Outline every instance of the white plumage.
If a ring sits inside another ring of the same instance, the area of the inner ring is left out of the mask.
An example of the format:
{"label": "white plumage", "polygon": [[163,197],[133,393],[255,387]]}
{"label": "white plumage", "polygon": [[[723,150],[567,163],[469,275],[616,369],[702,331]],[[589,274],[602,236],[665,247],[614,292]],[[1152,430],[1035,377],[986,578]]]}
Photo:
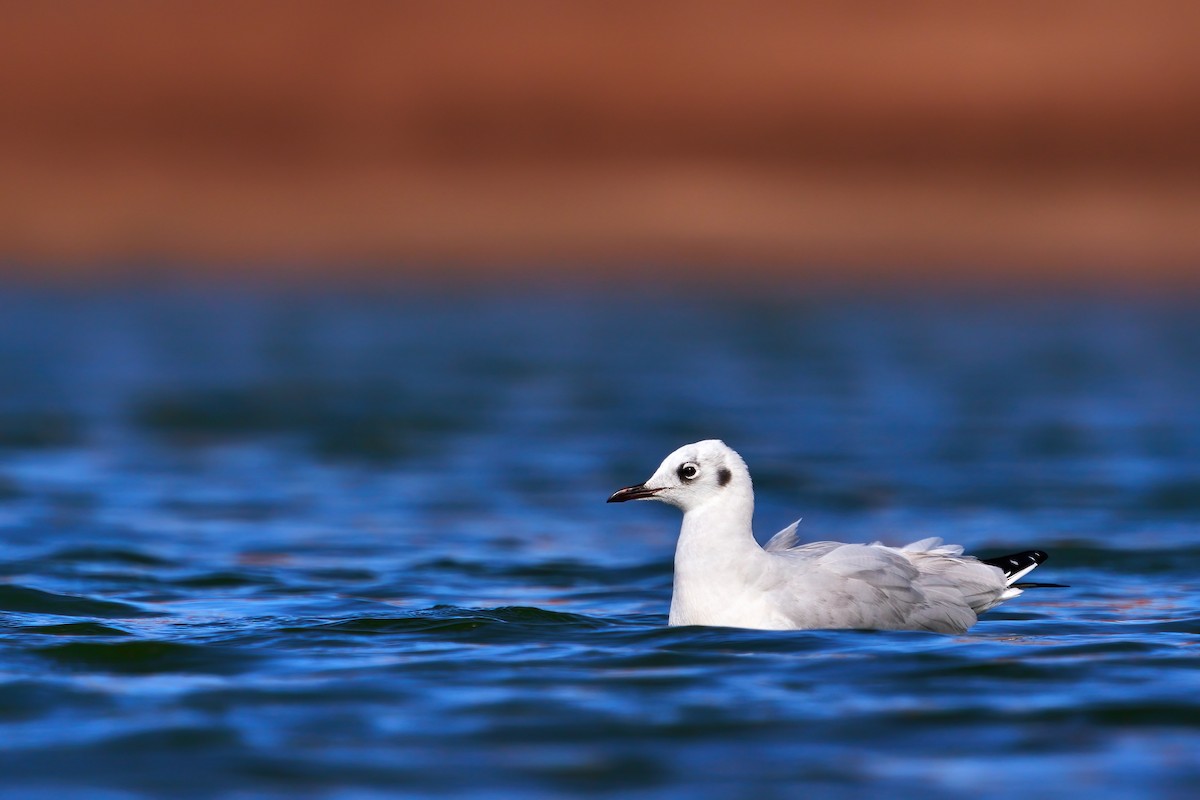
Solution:
{"label": "white plumage", "polygon": [[985,562],[962,554],[962,548],[932,537],[901,547],[830,542],[798,543],[795,523],[779,532],[763,547],[755,541],[751,527],[754,499],[751,476],[741,456],[719,440],[706,440],[680,448],[667,457],[647,482],[617,491],[608,502],[642,499],[658,500],[679,507],[684,514],[675,556],[674,584],[669,625],[701,625],[764,629],[906,629],[960,634],[974,624],[979,614],[1022,592],[1012,584],[1046,558],[1045,554],[1034,551]]}

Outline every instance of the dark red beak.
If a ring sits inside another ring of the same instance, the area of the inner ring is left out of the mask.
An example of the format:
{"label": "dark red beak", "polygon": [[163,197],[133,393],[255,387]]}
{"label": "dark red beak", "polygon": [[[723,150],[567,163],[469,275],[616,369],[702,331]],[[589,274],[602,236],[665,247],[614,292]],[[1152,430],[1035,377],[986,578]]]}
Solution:
{"label": "dark red beak", "polygon": [[652,498],[662,489],[650,489],[643,484],[623,488],[618,490],[609,497],[607,501],[609,503]]}

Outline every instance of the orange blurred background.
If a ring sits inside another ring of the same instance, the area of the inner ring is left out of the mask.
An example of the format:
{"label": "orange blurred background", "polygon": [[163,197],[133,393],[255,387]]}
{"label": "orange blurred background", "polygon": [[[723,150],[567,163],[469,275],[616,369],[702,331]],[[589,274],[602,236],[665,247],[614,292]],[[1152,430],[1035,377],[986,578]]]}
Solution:
{"label": "orange blurred background", "polygon": [[70,277],[168,271],[307,277],[396,275],[499,277],[668,275],[683,271],[719,280],[788,277],[806,281],[1023,279],[1094,283],[1200,284],[1200,4],[1192,2],[739,2],[554,2],[550,0],[387,2],[64,2],[4,2],[0,41],[0,268],[11,274]]}

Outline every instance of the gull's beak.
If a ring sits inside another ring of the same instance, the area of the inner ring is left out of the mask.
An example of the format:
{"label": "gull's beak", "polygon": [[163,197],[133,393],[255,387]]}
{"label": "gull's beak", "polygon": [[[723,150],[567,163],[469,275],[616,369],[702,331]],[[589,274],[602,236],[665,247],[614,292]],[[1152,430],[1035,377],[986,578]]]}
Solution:
{"label": "gull's beak", "polygon": [[607,502],[611,503],[616,502],[623,502],[631,500],[651,499],[662,489],[658,488],[648,488],[644,484],[640,484],[619,489],[608,498]]}

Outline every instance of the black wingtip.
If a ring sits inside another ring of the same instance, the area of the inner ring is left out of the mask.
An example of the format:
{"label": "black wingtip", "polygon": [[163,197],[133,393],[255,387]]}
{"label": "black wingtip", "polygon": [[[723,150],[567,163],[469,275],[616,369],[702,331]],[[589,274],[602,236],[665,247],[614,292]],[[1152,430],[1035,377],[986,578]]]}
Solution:
{"label": "black wingtip", "polygon": [[1031,550],[990,559],[982,559],[983,563],[1000,568],[1006,576],[1010,576],[1044,563],[1050,557],[1044,551]]}

